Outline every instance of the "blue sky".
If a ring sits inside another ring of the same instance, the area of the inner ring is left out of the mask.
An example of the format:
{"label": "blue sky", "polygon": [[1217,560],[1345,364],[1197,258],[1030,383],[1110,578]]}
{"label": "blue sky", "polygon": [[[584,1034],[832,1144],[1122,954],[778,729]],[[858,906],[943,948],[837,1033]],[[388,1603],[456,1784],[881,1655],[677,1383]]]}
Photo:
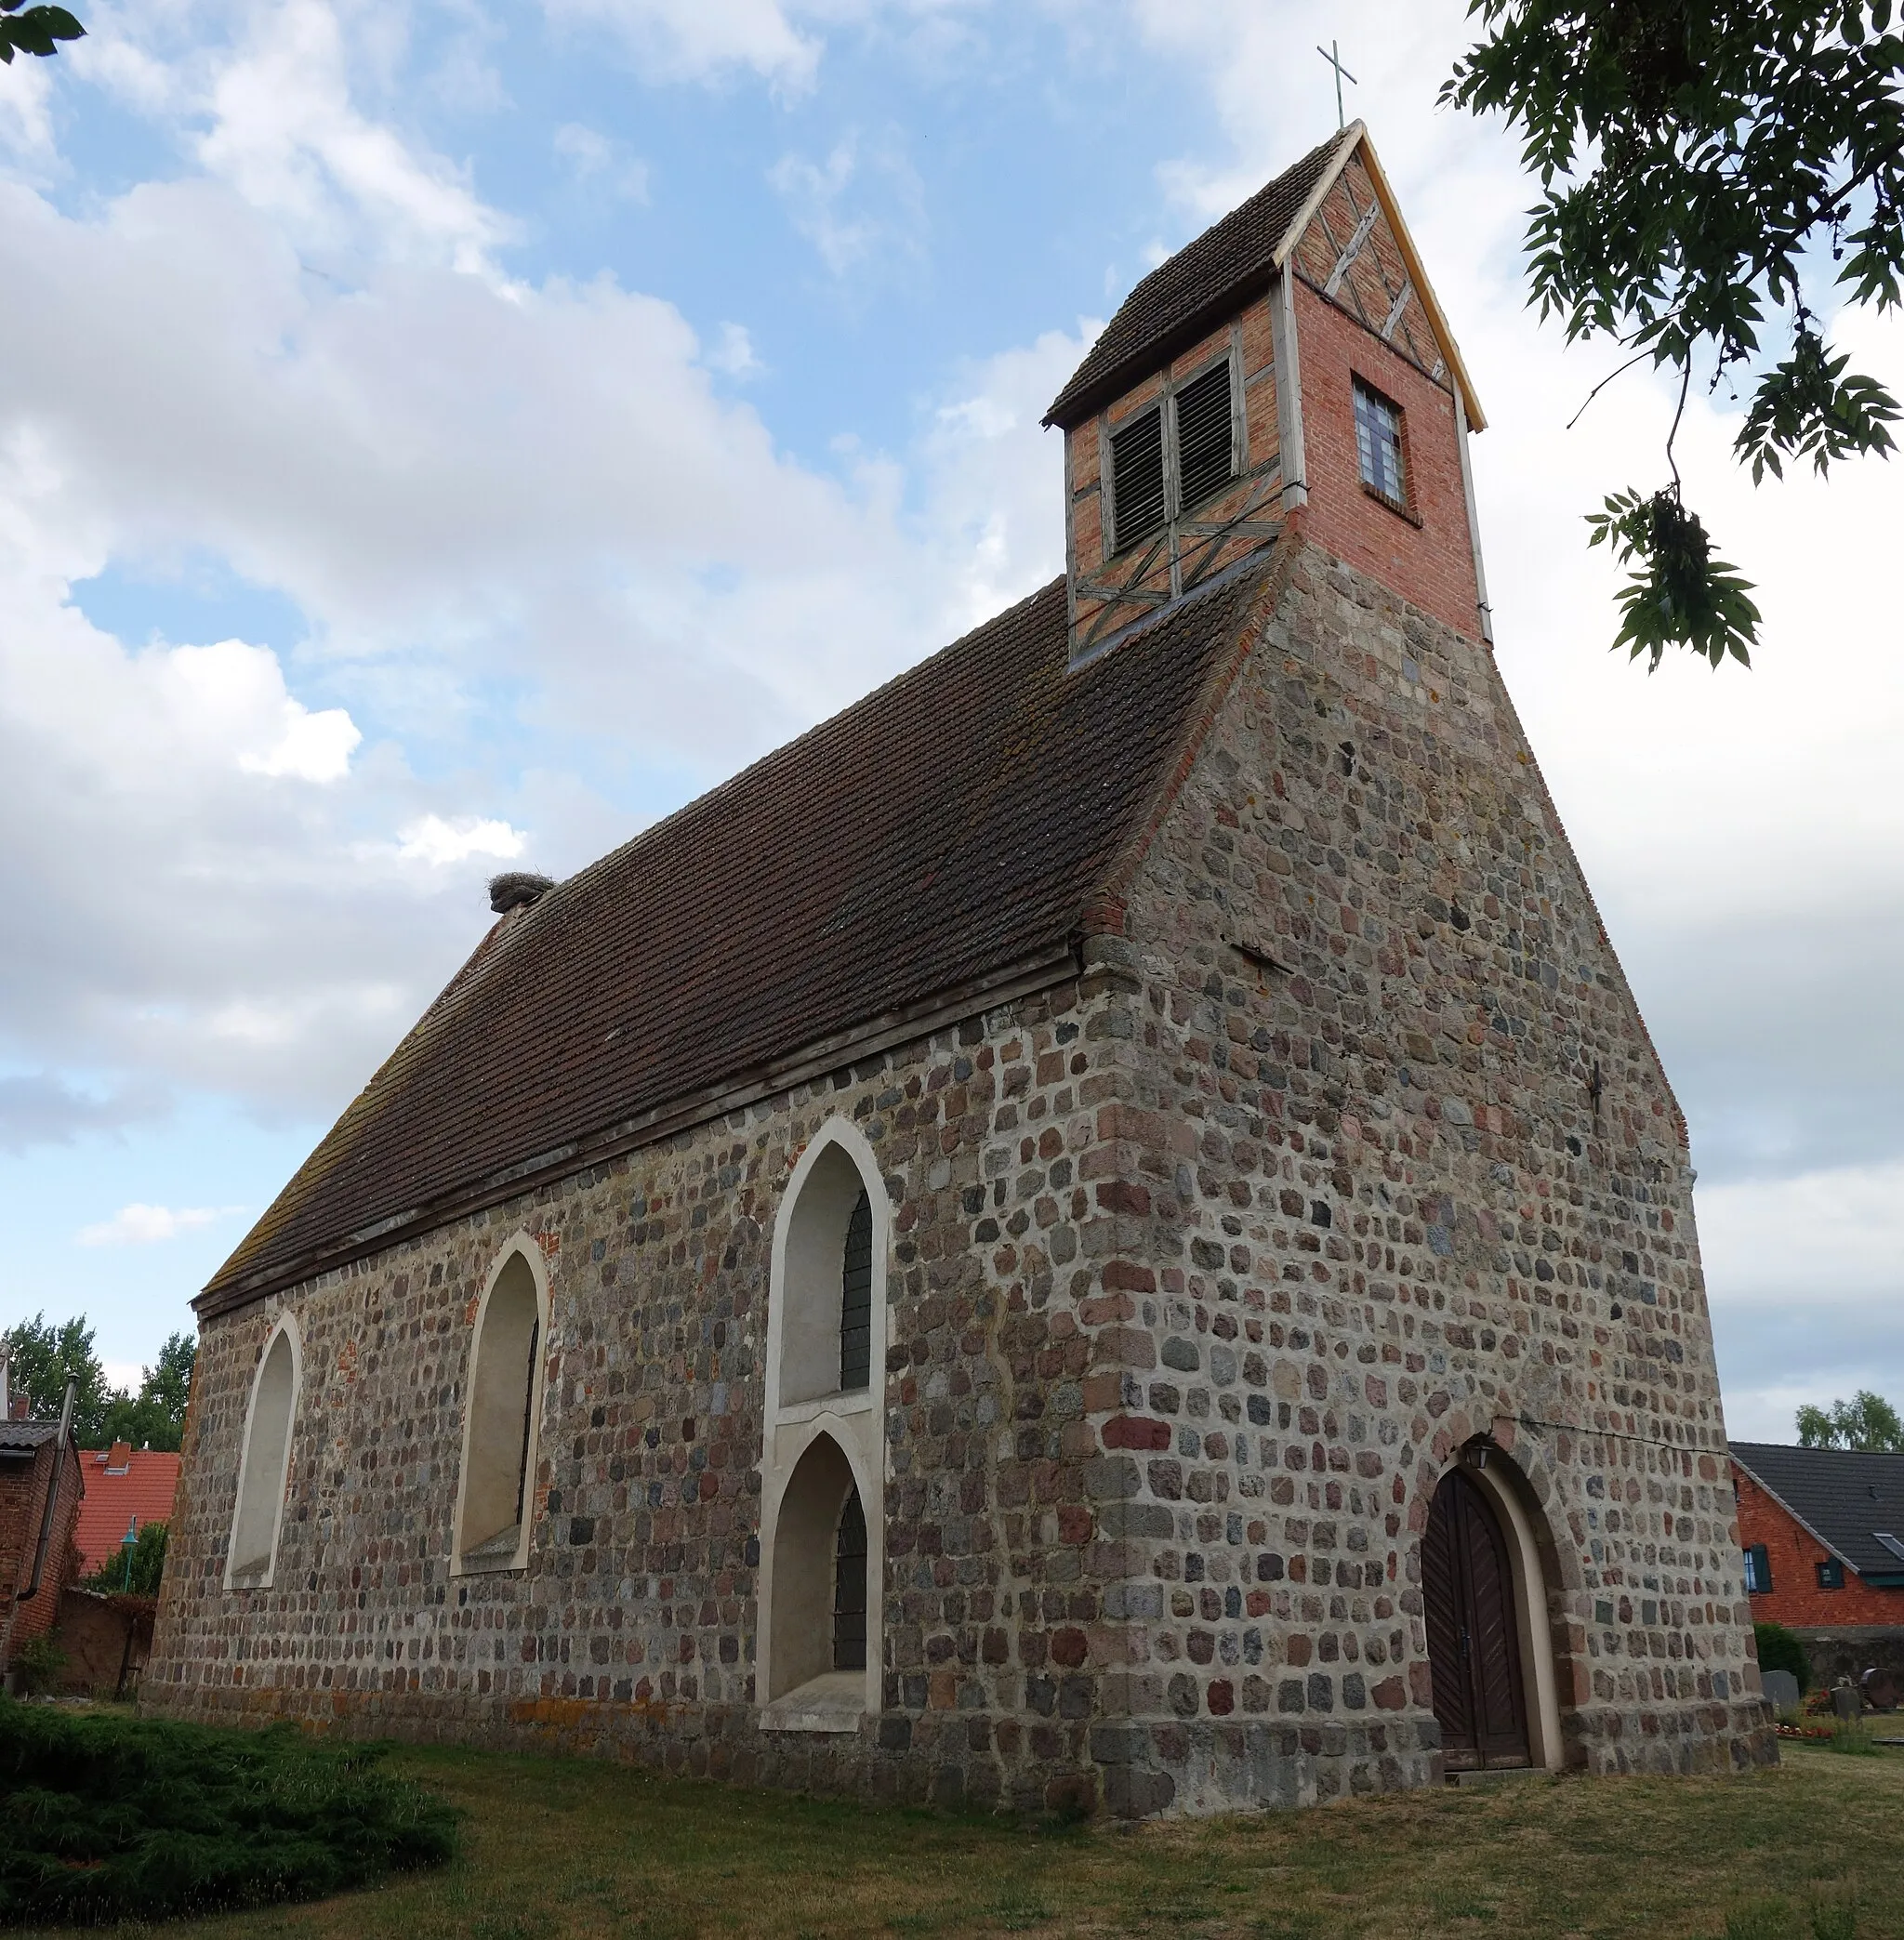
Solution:
{"label": "blue sky", "polygon": [[[1607,655],[1614,577],[1582,548],[1580,516],[1617,486],[1654,483],[1669,402],[1638,373],[1562,430],[1608,359],[1540,329],[1523,304],[1516,144],[1433,101],[1463,37],[1460,0],[1331,9],[1302,0],[165,0],[83,10],[91,36],[57,59],[0,71],[0,272],[9,292],[9,380],[0,403],[0,1202],[14,1233],[0,1313],[87,1312],[107,1362],[130,1373],[486,926],[483,878],[509,862],[563,873],[1047,578],[1061,563],[1056,442],[1037,418],[1135,277],[1334,126],[1333,85],[1314,44],[1337,36],[1491,418],[1474,454],[1501,663],[1690,1117],[1713,1304],[1735,1430],[1783,1435],[1793,1406],[1874,1382],[1903,1401],[1904,1040],[1887,993],[1904,919],[1895,767],[1904,706],[1895,607],[1859,563],[1892,548],[1898,482],[1886,468],[1754,492],[1725,462],[1734,404],[1697,399],[1681,447],[1698,501],[1762,589],[1767,644],[1752,675],[1672,666],[1653,680]],[[1849,318],[1843,337],[1879,376],[1904,382],[1896,325]]]}

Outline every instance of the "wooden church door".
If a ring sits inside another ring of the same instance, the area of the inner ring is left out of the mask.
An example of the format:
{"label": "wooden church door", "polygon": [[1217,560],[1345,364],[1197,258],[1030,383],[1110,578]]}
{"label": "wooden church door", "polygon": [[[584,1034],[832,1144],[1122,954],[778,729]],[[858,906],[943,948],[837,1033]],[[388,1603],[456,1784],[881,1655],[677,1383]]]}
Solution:
{"label": "wooden church door", "polygon": [[1531,1762],[1508,1544],[1490,1503],[1477,1485],[1458,1468],[1446,1476],[1436,1491],[1423,1544],[1423,1589],[1435,1712],[1442,1733],[1446,1770],[1525,1766]]}

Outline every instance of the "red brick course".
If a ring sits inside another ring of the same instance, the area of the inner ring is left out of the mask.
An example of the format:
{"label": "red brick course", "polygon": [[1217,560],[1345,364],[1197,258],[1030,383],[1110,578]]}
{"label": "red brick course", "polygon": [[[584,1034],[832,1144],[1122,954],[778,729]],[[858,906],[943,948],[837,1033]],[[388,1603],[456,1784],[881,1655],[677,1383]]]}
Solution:
{"label": "red brick course", "polygon": [[[1304,282],[1297,282],[1296,305],[1302,385],[1308,534],[1327,548],[1471,640],[1479,638],[1477,591],[1452,393]],[[1417,524],[1361,486],[1351,388],[1357,376],[1403,408],[1410,506]]]}

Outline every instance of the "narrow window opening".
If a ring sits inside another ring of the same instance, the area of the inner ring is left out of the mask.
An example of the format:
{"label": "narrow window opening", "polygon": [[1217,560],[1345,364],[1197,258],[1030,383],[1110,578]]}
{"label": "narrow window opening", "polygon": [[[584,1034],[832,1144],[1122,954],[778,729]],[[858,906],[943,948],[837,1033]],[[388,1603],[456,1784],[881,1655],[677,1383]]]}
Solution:
{"label": "narrow window opening", "polygon": [[832,1667],[835,1670],[865,1670],[867,1637],[867,1526],[856,1485],[850,1492],[841,1511],[835,1545]]}
{"label": "narrow window opening", "polygon": [[1817,1563],[1816,1569],[1818,1586],[1822,1590],[1838,1590],[1844,1587],[1844,1566],[1841,1561],[1834,1558]]}
{"label": "narrow window opening", "polygon": [[1233,475],[1233,430],[1230,364],[1226,359],[1183,388],[1175,398],[1180,507],[1186,511],[1224,486]]}
{"label": "narrow window opening", "polygon": [[242,1461],[239,1495],[230,1544],[229,1583],[233,1587],[257,1587],[268,1582],[272,1573],[288,1469],[290,1438],[297,1400],[296,1365],[289,1333],[280,1328],[264,1357],[255,1385],[246,1443]]}
{"label": "narrow window opening", "polygon": [[516,1568],[531,1502],[531,1467],[536,1428],[540,1315],[536,1282],[526,1259],[515,1251],[504,1265],[486,1299],[473,1348],[469,1376],[468,1436],[459,1519],[459,1548],[464,1567]]}
{"label": "narrow window opening", "polygon": [[1111,441],[1112,494],[1114,521],[1113,550],[1122,552],[1163,529],[1166,514],[1161,407],[1151,410],[1113,434]]}
{"label": "narrow window opening", "polygon": [[840,1359],[840,1387],[843,1392],[864,1389],[869,1385],[871,1330],[872,1221],[869,1194],[861,1190],[849,1221],[844,1245],[841,1276]]}
{"label": "narrow window opening", "polygon": [[1408,509],[1403,439],[1403,415],[1401,407],[1357,379],[1354,387],[1354,404],[1360,478],[1369,490],[1400,511]]}
{"label": "narrow window opening", "polygon": [[1745,1586],[1749,1593],[1768,1593],[1772,1589],[1772,1577],[1767,1547],[1762,1543],[1746,1547],[1744,1553]]}

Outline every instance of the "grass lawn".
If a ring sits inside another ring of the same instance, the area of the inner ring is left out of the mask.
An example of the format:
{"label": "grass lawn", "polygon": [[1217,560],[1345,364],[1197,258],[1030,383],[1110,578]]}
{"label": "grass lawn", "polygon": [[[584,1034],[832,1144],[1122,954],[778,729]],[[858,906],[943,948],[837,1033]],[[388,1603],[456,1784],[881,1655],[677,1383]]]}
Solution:
{"label": "grass lawn", "polygon": [[402,1749],[388,1766],[440,1789],[467,1811],[462,1857],[442,1871],[404,1876],[369,1894],[151,1930],[169,1935],[280,1935],[344,1940],[561,1940],[578,1935],[1089,1933],[1238,1934],[1267,1940],[1442,1940],[1442,1936],[1583,1936],[1583,1940],[1904,1940],[1904,1903],[1896,1873],[1904,1835],[1904,1751],[1859,1758],[1787,1747],[1782,1769],[1739,1778],[1534,1779],[1499,1788],[1389,1797],[1299,1813],[1198,1823],[1043,1830],[673,1781],[600,1762]]}

